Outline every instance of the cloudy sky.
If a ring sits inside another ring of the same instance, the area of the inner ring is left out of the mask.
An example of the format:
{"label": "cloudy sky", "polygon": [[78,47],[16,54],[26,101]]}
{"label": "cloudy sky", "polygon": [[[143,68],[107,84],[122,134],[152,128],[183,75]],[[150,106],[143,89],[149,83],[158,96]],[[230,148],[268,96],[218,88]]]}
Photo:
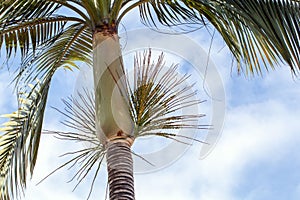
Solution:
{"label": "cloudy sky", "polygon": [[[168,199],[177,200],[241,200],[261,200],[270,199],[279,200],[286,199],[295,200],[300,198],[300,157],[299,153],[300,139],[299,133],[300,101],[300,81],[292,76],[288,68],[284,66],[261,77],[252,77],[238,76],[235,70],[231,65],[231,57],[220,38],[216,36],[212,48],[210,56],[221,78],[226,97],[225,117],[222,132],[218,142],[210,154],[203,159],[200,155],[202,145],[196,143],[181,156],[176,158],[171,164],[148,173],[139,173],[135,175],[136,199],[144,200],[153,199],[164,200]],[[65,160],[58,156],[73,148],[73,144],[58,140],[46,134],[42,139],[40,152],[35,172],[26,192],[25,200],[61,200],[77,200],[86,199],[90,185],[90,179],[80,185],[78,189],[72,192],[75,182],[65,183],[75,174],[73,170],[62,169],[38,185],[35,184]],[[66,130],[59,122],[63,118],[49,106],[64,107],[59,98],[65,97],[72,94],[78,73],[61,70],[54,78],[56,84],[52,86],[45,121],[45,128],[53,130]],[[14,110],[16,105],[15,98],[11,93],[11,88],[8,84],[10,74],[2,69],[0,75],[0,113],[8,113]],[[91,199],[105,199],[106,183],[106,173],[104,165],[96,183]],[[198,31],[187,36],[208,52],[210,42],[205,31]],[[135,15],[128,17],[124,23],[128,31],[134,30],[141,25],[133,24]],[[207,99],[207,105],[212,105],[214,100],[207,93],[203,93],[202,99]],[[185,44],[179,43],[177,48],[184,48]],[[202,90],[201,80],[198,88]],[[139,48],[147,48],[150,46],[146,45]],[[173,41],[164,41],[168,43]]]}

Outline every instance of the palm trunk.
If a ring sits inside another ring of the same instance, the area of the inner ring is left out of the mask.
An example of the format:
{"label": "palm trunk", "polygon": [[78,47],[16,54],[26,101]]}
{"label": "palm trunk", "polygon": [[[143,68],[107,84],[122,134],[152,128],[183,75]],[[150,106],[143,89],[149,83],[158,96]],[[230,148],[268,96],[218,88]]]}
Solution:
{"label": "palm trunk", "polygon": [[134,200],[134,187],[133,168],[133,164],[130,147],[129,143],[120,142],[108,143],[107,156],[107,168],[108,172],[109,194],[110,200]]}
{"label": "palm trunk", "polygon": [[127,200],[134,199],[133,164],[132,161],[130,148],[132,143],[131,136],[133,132],[133,123],[130,116],[127,98],[119,91],[124,89],[124,80],[122,80],[124,73],[122,63],[122,59],[118,35],[116,33],[98,32],[93,35],[93,64],[95,93],[96,109],[96,122],[97,134],[102,144],[107,145],[107,159],[110,200],[129,199]]}
{"label": "palm trunk", "polygon": [[121,94],[120,89],[124,91],[124,72],[122,64],[122,59],[118,35],[107,33],[99,32],[94,34],[93,41],[93,60],[94,82],[96,102],[96,124],[99,137],[104,144],[108,138],[109,139],[117,135],[120,131],[131,135],[133,128],[133,123],[130,116],[126,97]]}

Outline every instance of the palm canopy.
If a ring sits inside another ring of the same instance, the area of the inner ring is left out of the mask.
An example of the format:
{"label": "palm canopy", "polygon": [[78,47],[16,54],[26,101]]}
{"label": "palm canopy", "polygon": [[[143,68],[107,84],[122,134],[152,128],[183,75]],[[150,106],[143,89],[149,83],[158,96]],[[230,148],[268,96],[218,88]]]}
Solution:
{"label": "palm canopy", "polygon": [[[261,72],[261,66],[272,67],[282,61],[287,63],[294,73],[298,73],[300,63],[299,52],[300,47],[299,40],[299,20],[300,0],[251,0],[247,1],[235,0],[216,1],[198,0],[143,0],[137,1],[113,0],[36,0],[30,1],[20,0],[14,1],[8,0],[0,3],[0,25],[1,31],[0,44],[4,43],[6,47],[8,58],[15,49],[20,48],[22,54],[27,56],[36,50],[53,49],[59,45],[64,46],[65,54],[56,62],[60,66],[66,64],[74,64],[73,59],[89,62],[87,54],[91,52],[91,36],[96,31],[100,31],[108,27],[117,27],[124,16],[133,9],[138,8],[140,12],[141,21],[150,26],[156,26],[160,24],[171,26],[182,24],[212,24],[221,35],[238,62],[239,70],[242,66],[251,73]],[[75,12],[73,16],[64,16],[58,12],[63,6]],[[60,39],[60,44],[52,42]],[[73,51],[80,48],[80,52]],[[43,54],[38,57],[45,57]]]}
{"label": "palm canopy", "polygon": [[[117,32],[117,28],[123,17],[133,9],[139,9],[141,21],[148,26],[156,27],[160,24],[171,27],[181,24],[196,24],[203,25],[212,24],[222,37],[238,63],[238,70],[243,70],[251,74],[262,74],[262,68],[272,68],[280,63],[287,63],[294,74],[298,75],[300,67],[300,28],[299,24],[300,6],[299,0],[183,0],[31,0],[6,0],[0,2],[0,46],[6,47],[6,59],[13,57],[18,51],[21,55],[21,65],[16,67],[18,71],[15,79],[19,93],[19,110],[13,114],[7,116],[11,120],[3,128],[4,133],[0,139],[0,155],[1,199],[10,199],[26,186],[26,173],[28,166],[32,172],[35,164],[47,96],[52,77],[56,70],[62,67],[69,69],[73,67],[78,67],[78,60],[91,65],[92,61],[91,57],[93,34],[100,31],[110,31]],[[60,8],[66,8],[72,11],[68,16],[61,15]],[[13,190],[9,189],[11,184],[15,186]],[[34,85],[30,87],[26,87],[29,83]]]}

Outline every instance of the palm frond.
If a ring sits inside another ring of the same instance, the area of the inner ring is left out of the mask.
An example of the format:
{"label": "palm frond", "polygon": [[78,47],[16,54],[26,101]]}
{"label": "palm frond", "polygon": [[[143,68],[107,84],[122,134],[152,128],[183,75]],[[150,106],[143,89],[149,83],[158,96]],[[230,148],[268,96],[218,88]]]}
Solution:
{"label": "palm frond", "polygon": [[185,24],[192,23],[205,24],[204,18],[200,17],[202,16],[196,10],[187,5],[188,1],[179,1],[175,0],[168,1],[150,0],[148,1],[142,1],[143,3],[139,5],[140,15],[142,20],[146,25],[155,26],[159,23],[166,26],[176,26],[183,23]]}
{"label": "palm frond", "polygon": [[63,157],[68,156],[72,156],[72,158],[45,177],[42,181],[60,169],[64,167],[68,167],[68,169],[74,168],[78,170],[73,177],[69,181],[69,182],[77,180],[77,184],[75,185],[74,190],[78,187],[81,182],[94,170],[91,170],[95,167],[94,175],[92,181],[89,193],[87,199],[90,197],[93,187],[95,181],[105,156],[106,152],[105,146],[101,143],[97,136],[96,132],[95,117],[95,100],[92,93],[85,89],[83,94],[79,93],[78,94],[77,98],[71,96],[67,100],[63,100],[66,107],[63,112],[55,108],[57,111],[66,117],[66,120],[62,122],[66,126],[77,131],[73,132],[47,131],[53,134],[59,139],[66,140],[83,143],[83,145],[81,149],[68,152],[62,155]]}
{"label": "palm frond", "polygon": [[[84,89],[83,93],[78,92],[76,97],[72,96],[67,99],[68,100],[63,100],[65,107],[64,111],[60,111],[59,109],[53,108],[56,110],[67,118],[63,123],[62,121],[62,123],[71,129],[81,131],[79,132],[83,134],[78,134],[78,136],[80,135],[81,140],[85,142],[90,142],[94,143],[97,138],[95,120],[95,101],[94,96],[88,89]],[[74,137],[72,136],[70,135],[70,137]],[[76,133],[75,136],[77,135]]]}
{"label": "palm frond", "polygon": [[10,25],[16,22],[24,21],[32,19],[44,17],[45,18],[50,16],[58,10],[58,9],[62,6],[58,4],[47,0],[33,0],[29,1],[25,0],[4,0],[6,1],[1,1],[0,6],[0,28],[4,30],[7,25]]}
{"label": "palm frond", "polygon": [[124,1],[122,0],[114,0],[112,5],[111,8],[111,13],[112,19],[116,20],[117,19],[120,12],[120,11],[124,5],[123,6]]}
{"label": "palm frond", "polygon": [[287,1],[271,0],[262,0],[240,1],[235,0],[233,1],[225,1],[221,3],[215,8],[214,12],[217,17],[212,23],[215,25],[238,62],[238,68],[240,71],[245,68],[246,73],[253,73],[262,74],[262,67],[265,67],[267,71],[269,66],[273,68],[280,63],[284,62],[288,64],[295,75],[300,70],[300,45],[299,41],[300,35],[299,29],[300,9],[300,3],[292,0]]}
{"label": "palm frond", "polygon": [[0,16],[0,49],[5,43],[7,59],[11,58],[12,52],[16,52],[19,47],[22,57],[26,57],[30,53],[34,54],[37,48],[44,49],[55,40],[66,29],[65,26],[70,24],[79,23],[88,26],[90,21],[83,13],[78,13],[83,15],[81,18],[77,16],[69,17],[58,15],[55,13],[63,6],[73,10],[76,12],[77,8],[69,4],[63,0],[42,0],[26,1],[22,0],[10,1],[10,0],[0,4],[0,10],[3,12]]}
{"label": "palm frond", "polygon": [[[3,129],[4,133],[0,140],[1,146],[1,158],[0,162],[1,182],[1,199],[6,200],[14,199],[23,191],[26,186],[27,172],[29,168],[31,175],[35,165],[37,155],[44,112],[50,82],[53,75],[58,68],[63,67],[70,69],[77,66],[78,62],[81,61],[91,64],[91,56],[90,54],[92,50],[91,33],[85,24],[80,21],[70,24],[64,29],[66,23],[65,19],[72,19],[58,16],[54,17],[49,17],[42,20],[38,19],[34,20],[24,20],[18,24],[11,24],[1,31],[8,38],[13,36],[18,38],[10,40],[15,44],[14,41],[20,40],[22,36],[28,37],[22,40],[26,42],[27,48],[29,48],[28,42],[32,44],[32,37],[40,42],[35,44],[37,47],[35,52],[30,49],[28,54],[24,49],[25,55],[19,68],[20,70],[16,77],[17,81],[17,89],[21,92],[19,110],[13,115],[7,115],[11,119],[9,123],[6,123]],[[32,83],[35,79],[42,80],[30,89],[24,87],[24,83]],[[30,26],[35,22],[35,30],[29,29],[24,30],[22,26]],[[23,35],[18,32],[25,31]],[[7,39],[6,44],[10,44]]]}
{"label": "palm frond", "polygon": [[33,53],[24,59],[21,67],[17,77],[19,81],[29,82],[37,78],[45,76],[46,74],[53,73],[57,69],[61,67],[68,69],[74,68],[79,68],[78,66],[79,62],[84,62],[91,66],[92,61],[91,59],[92,43],[91,32],[84,24],[80,23],[76,23],[67,27],[52,44],[43,49],[39,52],[33,55]]}
{"label": "palm frond", "polygon": [[183,23],[192,23],[197,22],[205,25],[207,20],[216,28],[221,35],[234,56],[238,63],[238,70],[253,74],[262,74],[262,68],[265,67],[267,71],[269,67],[273,68],[280,63],[284,62],[289,65],[294,74],[298,73],[300,69],[300,33],[299,29],[300,7],[300,2],[295,0],[250,0],[246,1],[236,0],[211,0],[213,1],[201,0],[196,1],[190,0],[172,0],[168,1],[150,0],[139,4],[140,13],[142,21],[149,25],[164,24],[162,25],[171,26]]}
{"label": "palm frond", "polygon": [[[76,168],[77,172],[75,174],[68,182],[77,181],[77,183],[74,188],[73,191],[77,188],[84,179],[92,172],[94,167],[96,168],[94,174],[89,192],[87,199],[89,199],[93,189],[95,181],[100,169],[106,153],[104,146],[100,144],[97,138],[98,146],[93,141],[93,146],[89,147],[82,148],[82,149],[69,152],[65,153],[60,157],[72,156],[72,158],[57,168],[45,177],[38,183],[40,183],[59,170],[65,167],[68,167],[68,169]],[[77,142],[82,142],[85,138],[82,140],[81,136],[75,137],[73,136],[74,132],[62,132],[58,131],[58,132],[49,131],[48,133],[54,134],[58,135],[58,138],[64,140],[74,140]]]}
{"label": "palm frond", "polygon": [[3,116],[10,119],[10,121],[4,124],[0,130],[4,133],[0,137],[0,198],[4,200],[10,200],[18,198],[26,187],[28,169],[31,175],[32,175],[36,162],[38,151],[42,127],[43,118],[46,105],[46,101],[50,82],[49,78],[41,82],[37,82],[34,86],[30,85],[31,89],[31,93],[21,93],[19,99],[19,108],[16,112]]}
{"label": "palm frond", "polygon": [[167,132],[176,129],[206,129],[209,127],[199,125],[197,120],[206,115],[200,114],[195,115],[179,113],[177,112],[187,108],[198,105],[204,101],[202,101],[195,99],[197,92],[194,88],[194,84],[188,85],[186,81],[188,80],[190,76],[186,74],[180,77],[178,70],[178,65],[173,65],[167,68],[164,63],[164,56],[162,53],[156,62],[153,62],[151,56],[151,49],[143,54],[137,54],[135,58],[134,69],[134,83],[127,82],[127,91],[129,98],[130,111],[135,125],[135,131],[134,136],[137,137],[155,135],[166,136],[167,139],[174,135],[168,135]]}
{"label": "palm frond", "polygon": [[[85,61],[89,63],[91,58],[89,54],[91,50],[91,34],[87,30],[85,26],[79,23],[68,26],[67,30],[60,34],[56,41],[46,48],[39,52],[39,54],[33,54],[25,59],[22,64],[21,70],[19,73],[20,78],[19,83],[28,83],[38,78],[41,81],[31,88],[31,91],[19,84],[18,89],[25,93],[20,98],[20,107],[18,112],[13,115],[8,115],[12,121],[5,125],[7,126],[15,123],[15,127],[5,128],[5,133],[1,138],[1,155],[2,161],[0,166],[2,179],[1,184],[2,189],[1,194],[4,200],[9,200],[20,193],[26,186],[26,174],[28,167],[32,173],[35,165],[44,112],[50,81],[55,71],[60,67],[64,67],[68,68],[76,66],[76,61]],[[13,186],[11,191],[9,185]]]}
{"label": "palm frond", "polygon": [[[103,19],[104,11],[107,12],[107,10],[103,9],[104,8],[100,5],[105,1],[96,1],[96,5],[94,1],[86,0],[82,0],[80,3],[84,8],[88,14],[92,22],[97,23],[102,23],[102,20],[100,19]],[[95,24],[92,25],[95,26]]]}
{"label": "palm frond", "polygon": [[67,22],[78,21],[78,18],[71,18],[60,16],[54,16],[56,17],[37,18],[29,20],[17,22],[12,23],[11,25],[7,25],[4,30],[0,30],[0,47],[2,46],[1,44],[5,44],[7,58],[10,58],[13,50],[16,54],[18,47],[20,50],[22,58],[23,57],[28,54],[29,50],[34,53],[37,48],[41,48],[45,46],[59,36]]}

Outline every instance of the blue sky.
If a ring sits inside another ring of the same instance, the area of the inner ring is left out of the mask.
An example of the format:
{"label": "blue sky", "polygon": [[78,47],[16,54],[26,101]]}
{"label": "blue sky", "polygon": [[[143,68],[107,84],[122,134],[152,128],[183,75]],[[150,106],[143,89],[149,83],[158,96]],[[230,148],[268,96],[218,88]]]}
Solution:
{"label": "blue sky", "polygon": [[[215,37],[212,48],[211,57],[222,79],[226,97],[226,112],[222,134],[217,144],[211,153],[205,159],[200,159],[201,145],[196,143],[186,151],[184,155],[170,165],[154,172],[136,174],[135,178],[136,190],[136,199],[148,200],[153,199],[164,200],[168,199],[177,200],[187,199],[192,200],[263,200],[268,199],[279,200],[286,199],[293,200],[300,199],[300,157],[299,153],[300,139],[299,135],[300,125],[299,121],[300,111],[300,87],[298,78],[293,78],[288,68],[284,66],[261,77],[253,77],[237,76],[235,67],[231,68],[231,56],[219,36]],[[35,172],[26,192],[26,200],[50,199],[73,200],[85,199],[88,192],[90,182],[84,183],[73,193],[72,189],[75,183],[66,183],[71,177],[74,172],[64,169],[53,175],[42,183],[36,186],[37,182],[63,162],[59,155],[73,148],[73,144],[55,139],[51,136],[45,135],[42,139],[40,152]],[[78,72],[71,72],[62,70],[54,77],[55,85],[52,86],[48,105],[53,106],[64,107],[59,98],[65,97],[72,93],[74,89],[73,85]],[[10,93],[8,74],[3,68],[0,75],[0,109],[1,113],[11,112],[16,105],[15,99]],[[63,118],[52,109],[48,107],[45,120],[45,128],[53,130],[66,130],[59,122]],[[106,186],[106,174],[104,165],[99,176],[91,199],[104,199]],[[208,50],[210,42],[205,31],[198,31],[188,35],[205,50]],[[136,23],[135,17],[134,13],[124,20],[128,32],[142,26]],[[207,104],[210,105],[211,99],[203,93],[203,98],[208,100]],[[185,44],[178,44],[178,48],[183,48]]]}

